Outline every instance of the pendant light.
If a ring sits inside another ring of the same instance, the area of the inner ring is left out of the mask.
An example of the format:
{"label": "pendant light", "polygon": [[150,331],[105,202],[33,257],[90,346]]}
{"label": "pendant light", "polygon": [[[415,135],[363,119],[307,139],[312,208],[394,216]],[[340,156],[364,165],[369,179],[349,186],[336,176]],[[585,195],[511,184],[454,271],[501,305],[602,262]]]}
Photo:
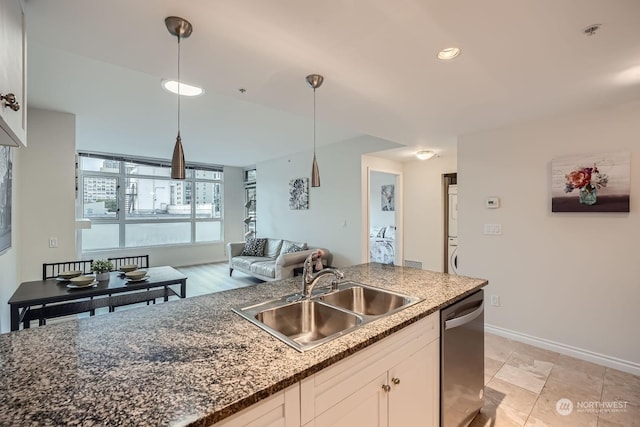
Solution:
{"label": "pendant light", "polygon": [[180,86],[181,81],[180,74],[180,42],[182,38],[188,38],[192,32],[192,26],[189,22],[182,18],[174,16],[165,18],[165,24],[170,34],[176,36],[178,40],[178,49],[177,62],[178,80],[177,101],[178,105],[177,112],[177,119],[178,131],[173,153],[171,165],[171,179],[185,179],[185,164],[183,148],[180,133],[180,111],[181,113]]}
{"label": "pendant light", "polygon": [[313,150],[313,158],[311,180],[311,187],[320,187],[320,180],[319,171],[316,158],[316,104],[315,93],[316,89],[322,85],[324,79],[322,75],[316,74],[311,74],[306,77],[306,81],[311,88],[313,88],[314,96],[314,107],[313,111],[314,115],[314,130],[313,143],[314,141]]}

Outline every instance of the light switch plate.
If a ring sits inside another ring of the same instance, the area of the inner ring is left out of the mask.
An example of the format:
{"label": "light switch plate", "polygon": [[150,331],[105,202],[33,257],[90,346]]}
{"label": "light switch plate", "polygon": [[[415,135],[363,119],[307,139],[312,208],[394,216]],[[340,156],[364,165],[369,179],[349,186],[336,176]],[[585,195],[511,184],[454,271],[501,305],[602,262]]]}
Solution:
{"label": "light switch plate", "polygon": [[500,224],[484,224],[484,234],[487,235],[501,235],[502,233],[502,225]]}

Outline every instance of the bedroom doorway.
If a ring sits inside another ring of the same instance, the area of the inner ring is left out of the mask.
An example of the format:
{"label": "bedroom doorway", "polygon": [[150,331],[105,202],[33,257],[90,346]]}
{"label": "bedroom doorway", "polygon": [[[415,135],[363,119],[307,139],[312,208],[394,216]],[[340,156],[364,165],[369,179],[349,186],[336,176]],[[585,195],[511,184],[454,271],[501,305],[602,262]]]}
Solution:
{"label": "bedroom doorway", "polygon": [[399,182],[399,175],[375,170],[371,170],[369,176],[369,261],[385,264],[395,264],[399,263],[396,237],[397,231],[396,215],[398,211],[397,206],[400,199],[397,194],[400,190]]}

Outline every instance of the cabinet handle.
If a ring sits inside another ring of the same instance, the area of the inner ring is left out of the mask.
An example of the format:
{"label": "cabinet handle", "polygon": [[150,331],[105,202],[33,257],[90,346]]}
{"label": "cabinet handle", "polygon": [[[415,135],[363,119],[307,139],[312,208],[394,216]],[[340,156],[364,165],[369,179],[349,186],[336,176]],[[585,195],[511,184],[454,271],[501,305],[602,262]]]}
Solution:
{"label": "cabinet handle", "polygon": [[392,378],[392,382],[395,386],[396,385],[400,384],[400,379],[398,378]]}
{"label": "cabinet handle", "polygon": [[18,111],[20,108],[20,106],[14,94],[12,93],[8,93],[6,94],[0,94],[0,100],[5,101],[4,103],[4,107],[8,107],[14,111]]}
{"label": "cabinet handle", "polygon": [[388,384],[384,384],[383,386],[382,384],[382,388],[384,392],[388,392],[392,389],[391,388]]}

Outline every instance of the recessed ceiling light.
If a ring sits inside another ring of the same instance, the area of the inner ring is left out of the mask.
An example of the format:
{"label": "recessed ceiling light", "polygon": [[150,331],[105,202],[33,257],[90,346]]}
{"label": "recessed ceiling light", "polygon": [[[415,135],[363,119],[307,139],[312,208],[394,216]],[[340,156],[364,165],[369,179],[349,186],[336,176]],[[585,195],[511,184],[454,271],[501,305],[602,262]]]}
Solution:
{"label": "recessed ceiling light", "polygon": [[451,47],[443,49],[437,55],[438,59],[443,60],[450,60],[456,58],[461,52],[460,48],[454,47]]}
{"label": "recessed ceiling light", "polygon": [[416,152],[416,157],[421,160],[427,160],[432,158],[435,156],[435,152],[428,150],[422,150],[424,151],[420,151]]}
{"label": "recessed ceiling light", "polygon": [[[199,87],[190,85],[183,83],[179,83],[174,80],[162,80],[162,87],[166,90],[173,93],[191,97],[196,96],[202,95],[205,90]],[[178,85],[179,87],[179,93],[178,90]]]}

